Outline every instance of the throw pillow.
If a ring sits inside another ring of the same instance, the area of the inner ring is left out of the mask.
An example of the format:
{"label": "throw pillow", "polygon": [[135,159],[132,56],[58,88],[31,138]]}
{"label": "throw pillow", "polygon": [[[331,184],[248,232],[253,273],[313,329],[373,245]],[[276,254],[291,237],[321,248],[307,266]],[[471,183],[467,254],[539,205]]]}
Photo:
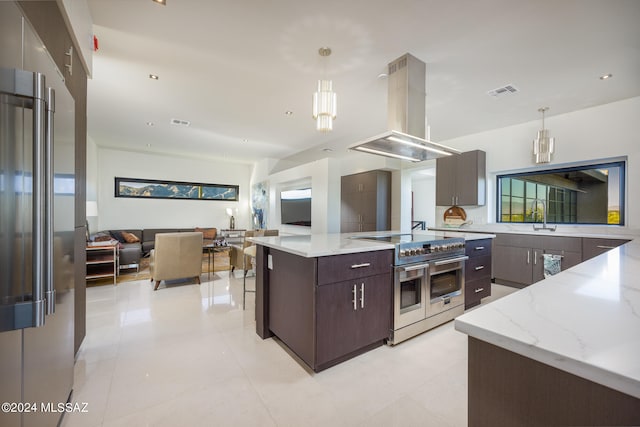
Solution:
{"label": "throw pillow", "polygon": [[95,242],[101,242],[108,241],[112,240],[112,236],[105,233],[96,233],[93,238],[92,240]]}
{"label": "throw pillow", "polygon": [[210,229],[196,227],[194,231],[197,232],[202,232],[203,234],[203,239],[208,240],[212,240],[216,238],[217,233],[217,229],[215,228],[208,228]]}
{"label": "throw pillow", "polygon": [[126,243],[126,241],[122,235],[122,232],[120,231],[112,231],[114,230],[110,231],[111,236],[115,239],[118,240],[119,243]]}
{"label": "throw pillow", "polygon": [[121,234],[124,239],[127,243],[136,243],[140,242],[139,238],[134,234],[126,231],[122,231]]}

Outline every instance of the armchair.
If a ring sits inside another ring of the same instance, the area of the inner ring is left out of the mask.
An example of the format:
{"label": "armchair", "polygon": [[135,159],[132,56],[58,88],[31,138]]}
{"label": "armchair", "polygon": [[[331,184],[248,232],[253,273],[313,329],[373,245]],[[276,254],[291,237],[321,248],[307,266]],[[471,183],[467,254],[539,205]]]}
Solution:
{"label": "armchair", "polygon": [[199,232],[182,232],[178,233],[159,233],[155,235],[155,245],[150,256],[150,265],[151,281],[155,281],[154,291],[158,289],[161,280],[170,280],[182,278],[195,278],[196,282],[200,285],[200,275],[202,271],[202,257],[203,233]]}

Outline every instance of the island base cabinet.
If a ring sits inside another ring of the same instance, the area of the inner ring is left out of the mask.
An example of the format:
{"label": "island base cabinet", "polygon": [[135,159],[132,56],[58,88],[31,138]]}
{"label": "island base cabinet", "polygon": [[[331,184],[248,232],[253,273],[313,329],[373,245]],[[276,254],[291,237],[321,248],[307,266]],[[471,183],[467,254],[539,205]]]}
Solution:
{"label": "island base cabinet", "polygon": [[385,339],[389,337],[391,318],[390,302],[392,297],[391,278],[389,274],[384,274],[318,286],[316,298],[317,357],[316,362],[317,371],[333,365],[358,353],[363,349],[367,350],[376,345],[382,345]]}
{"label": "island base cabinet", "polygon": [[257,253],[256,302],[256,332],[263,340],[275,335],[303,362],[317,372],[381,345],[389,337],[392,318],[392,273],[393,251],[387,250],[309,258],[258,245]]}
{"label": "island base cabinet", "polygon": [[468,427],[521,426],[623,426],[640,425],[640,399],[620,392],[477,339],[469,337],[468,348]]}

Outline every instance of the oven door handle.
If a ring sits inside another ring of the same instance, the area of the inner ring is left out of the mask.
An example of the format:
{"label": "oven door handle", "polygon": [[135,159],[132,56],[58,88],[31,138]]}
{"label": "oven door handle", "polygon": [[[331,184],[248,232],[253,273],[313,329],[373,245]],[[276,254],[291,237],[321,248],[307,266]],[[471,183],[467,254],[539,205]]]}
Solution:
{"label": "oven door handle", "polygon": [[427,268],[429,265],[429,263],[422,263],[424,264],[410,265],[412,266],[400,267],[399,269],[402,271],[412,271]]}
{"label": "oven door handle", "polygon": [[461,256],[463,257],[458,257],[456,258],[443,260],[434,262],[435,265],[437,266],[449,264],[464,261],[469,259],[469,257],[467,256]]}

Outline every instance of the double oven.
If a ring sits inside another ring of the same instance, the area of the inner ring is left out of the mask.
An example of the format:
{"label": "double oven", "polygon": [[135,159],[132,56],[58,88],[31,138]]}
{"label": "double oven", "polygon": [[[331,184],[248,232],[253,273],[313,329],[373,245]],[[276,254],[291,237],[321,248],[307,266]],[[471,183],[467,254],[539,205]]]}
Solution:
{"label": "double oven", "polygon": [[393,327],[387,344],[394,345],[453,319],[464,312],[464,288],[465,262],[468,258],[465,254],[465,242],[463,238],[446,238],[440,235],[418,234],[402,234],[390,236],[378,237],[375,240],[382,240],[395,244],[393,296]]}

